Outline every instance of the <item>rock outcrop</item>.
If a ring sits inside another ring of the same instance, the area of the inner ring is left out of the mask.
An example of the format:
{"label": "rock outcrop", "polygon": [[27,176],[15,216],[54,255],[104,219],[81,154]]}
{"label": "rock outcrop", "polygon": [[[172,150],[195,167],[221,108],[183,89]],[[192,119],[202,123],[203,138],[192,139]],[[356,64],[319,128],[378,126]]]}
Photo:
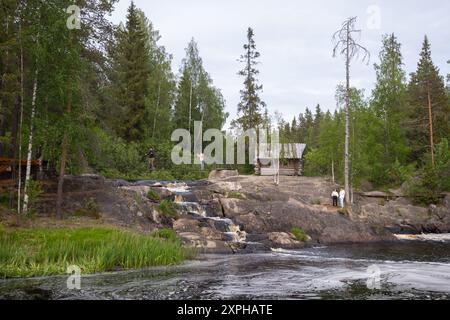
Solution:
{"label": "rock outcrop", "polygon": [[[133,183],[121,180],[107,180],[99,176],[89,175],[65,178],[63,208],[66,215],[89,215],[102,220],[106,223],[136,230],[147,233],[159,228],[173,228],[185,244],[212,253],[251,252],[273,248],[295,249],[305,247],[305,243],[297,240],[292,233],[294,227],[303,230],[310,238],[312,244],[356,243],[361,242],[396,241],[393,233],[450,232],[450,194],[447,194],[441,206],[419,207],[412,205],[407,199],[397,195],[390,198],[388,194],[373,192],[358,196],[355,205],[347,211],[335,208],[330,205],[329,195],[336,186],[323,178],[282,177],[279,186],[275,186],[271,177],[239,176],[235,171],[213,171],[210,180],[192,184],[145,181]],[[53,215],[56,199],[56,182],[47,182],[43,184],[45,192],[36,207],[41,214]],[[161,214],[158,206],[163,199],[176,203],[177,216]]]}

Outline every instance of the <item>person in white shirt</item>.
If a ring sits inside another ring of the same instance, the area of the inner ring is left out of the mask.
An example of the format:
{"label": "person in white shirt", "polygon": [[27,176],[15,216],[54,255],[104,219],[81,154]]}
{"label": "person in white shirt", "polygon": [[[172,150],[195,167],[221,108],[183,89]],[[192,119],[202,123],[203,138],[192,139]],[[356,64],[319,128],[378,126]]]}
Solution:
{"label": "person in white shirt", "polygon": [[341,189],[339,193],[339,204],[341,208],[344,208],[345,200],[346,193],[344,189]]}
{"label": "person in white shirt", "polygon": [[337,189],[333,190],[333,191],[331,195],[333,204],[333,207],[338,207],[338,203],[339,193]]}

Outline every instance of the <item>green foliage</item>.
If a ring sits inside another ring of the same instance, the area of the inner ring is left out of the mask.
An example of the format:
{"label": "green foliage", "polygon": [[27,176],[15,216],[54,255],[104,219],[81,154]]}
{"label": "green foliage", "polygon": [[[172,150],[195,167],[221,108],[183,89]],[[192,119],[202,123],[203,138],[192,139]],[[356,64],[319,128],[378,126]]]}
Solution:
{"label": "green foliage", "polygon": [[163,215],[171,218],[176,219],[179,217],[176,204],[172,201],[168,200],[162,200],[158,207],[158,211]]}
{"label": "green foliage", "polygon": [[450,191],[450,153],[449,144],[447,139],[443,139],[436,147],[436,165],[432,166],[429,154],[423,162],[428,163],[419,171],[419,176],[410,183],[408,192],[416,204],[428,205],[433,204],[439,204],[441,193]]}
{"label": "green foliage", "polygon": [[298,241],[303,242],[307,242],[309,239],[308,235],[306,233],[303,229],[296,227],[292,227],[291,232],[295,237]]}
{"label": "green foliage", "polygon": [[219,89],[214,86],[211,78],[204,68],[202,60],[200,56],[198,46],[194,39],[191,39],[186,49],[186,56],[182,62],[182,67],[180,71],[180,80],[178,86],[178,96],[175,104],[174,117],[174,121],[176,128],[183,128],[193,133],[194,121],[203,121],[203,130],[214,128],[218,129],[222,128],[228,115],[224,112],[225,106],[225,101]]}
{"label": "green foliage", "polygon": [[66,273],[68,266],[75,265],[80,267],[83,274],[110,271],[121,269],[136,269],[154,266],[175,265],[183,262],[187,255],[187,251],[182,248],[180,243],[172,239],[166,240],[161,237],[156,238],[113,229],[101,228],[92,228],[88,229],[37,229],[8,231],[0,230],[0,278],[46,276]]}
{"label": "green foliage", "polygon": [[161,198],[157,192],[151,189],[150,189],[147,194],[147,198],[152,201],[157,202],[161,200]]}
{"label": "green foliage", "polygon": [[29,208],[29,213],[33,213],[34,211],[34,207],[39,199],[43,192],[41,185],[39,181],[34,180],[30,179],[28,186],[28,194],[29,200],[28,198]]}
{"label": "green foliage", "polygon": [[163,228],[165,229],[159,229],[152,232],[151,235],[152,237],[166,240],[177,243],[178,242],[180,241],[175,231],[171,229]]}
{"label": "green foliage", "polygon": [[100,219],[101,217],[96,200],[94,199],[96,198],[88,198],[85,202],[83,208],[79,209],[75,211],[74,216],[81,217],[87,217],[96,219]]}
{"label": "green foliage", "polygon": [[227,193],[227,198],[234,199],[244,199],[244,196],[239,192],[235,191],[231,191]]}
{"label": "green foliage", "polygon": [[431,55],[431,46],[427,37],[425,37],[417,69],[411,76],[411,80],[408,88],[410,100],[410,106],[408,109],[409,122],[414,124],[406,126],[408,139],[413,149],[411,157],[413,161],[419,162],[425,159],[424,155],[430,152],[429,111],[429,102],[431,102],[434,140],[437,142],[450,136],[450,105],[443,77],[439,73],[439,69],[434,65]]}

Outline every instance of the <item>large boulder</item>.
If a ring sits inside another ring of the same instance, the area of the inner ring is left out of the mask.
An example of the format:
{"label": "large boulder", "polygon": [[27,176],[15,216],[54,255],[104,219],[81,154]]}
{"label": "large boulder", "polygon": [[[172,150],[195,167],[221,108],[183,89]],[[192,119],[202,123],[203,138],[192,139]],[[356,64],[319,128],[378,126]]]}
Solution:
{"label": "large boulder", "polygon": [[279,248],[286,249],[290,249],[301,248],[305,246],[305,243],[301,242],[298,241],[292,234],[284,232],[272,232],[268,234],[268,239],[270,243],[270,246],[275,249]]}

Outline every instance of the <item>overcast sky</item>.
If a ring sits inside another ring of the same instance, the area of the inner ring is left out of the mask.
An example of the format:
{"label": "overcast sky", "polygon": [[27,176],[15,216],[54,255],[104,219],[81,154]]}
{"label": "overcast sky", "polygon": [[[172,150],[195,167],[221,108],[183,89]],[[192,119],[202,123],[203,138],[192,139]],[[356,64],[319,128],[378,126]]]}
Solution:
{"label": "overcast sky", "polygon": [[[257,48],[260,52],[260,82],[265,87],[261,97],[267,104],[271,113],[280,112],[289,120],[307,107],[314,108],[318,102],[324,109],[334,110],[336,106],[334,95],[336,86],[345,80],[344,60],[332,58],[331,36],[340,26],[343,20],[350,16],[358,16],[358,27],[363,30],[360,42],[370,50],[372,58],[369,66],[356,62],[352,68],[352,85],[366,90],[366,95],[370,94],[375,82],[373,63],[377,62],[383,34],[395,32],[402,44],[405,67],[408,74],[416,69],[423,38],[426,33],[431,40],[433,61],[440,67],[442,76],[450,72],[447,62],[450,58],[450,0],[382,0],[378,1],[352,0],[318,0],[312,1],[290,0],[225,0],[221,1],[205,0],[135,0],[136,5],[143,10],[162,36],[161,42],[173,56],[173,71],[178,72],[186,45],[193,36],[197,42],[205,68],[214,81],[215,86],[221,89],[226,100],[231,119],[235,117],[243,80],[236,74],[241,67],[237,60],[243,52],[242,46],[246,39],[246,30],[250,26],[254,29]],[[130,0],[120,0],[112,17],[114,22],[124,21]]]}

